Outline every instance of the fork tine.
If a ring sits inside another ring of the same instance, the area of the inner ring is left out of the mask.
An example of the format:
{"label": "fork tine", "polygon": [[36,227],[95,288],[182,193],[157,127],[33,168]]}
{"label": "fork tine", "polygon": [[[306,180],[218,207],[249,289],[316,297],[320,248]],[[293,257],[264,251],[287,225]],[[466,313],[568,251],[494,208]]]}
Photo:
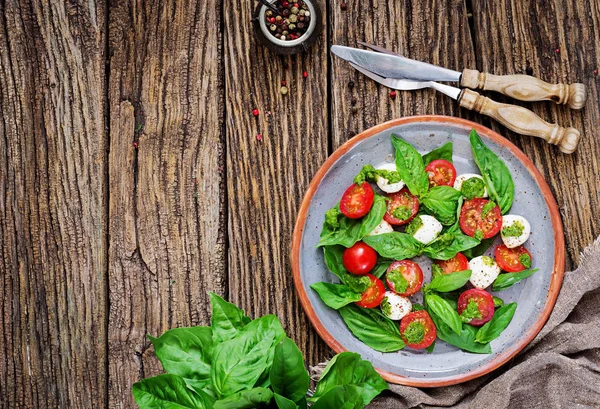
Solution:
{"label": "fork tine", "polygon": [[381,53],[392,55],[398,55],[398,54],[388,49],[361,41],[358,41],[358,44],[362,45],[365,47]]}

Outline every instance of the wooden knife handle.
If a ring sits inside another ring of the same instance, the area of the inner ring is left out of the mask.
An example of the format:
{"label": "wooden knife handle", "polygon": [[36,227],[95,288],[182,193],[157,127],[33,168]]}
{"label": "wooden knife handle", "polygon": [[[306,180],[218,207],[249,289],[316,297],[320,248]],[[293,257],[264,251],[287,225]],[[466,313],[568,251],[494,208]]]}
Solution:
{"label": "wooden knife handle", "polygon": [[561,151],[569,154],[575,151],[579,142],[580,136],[580,132],[574,128],[564,128],[556,124],[551,124],[545,121],[533,112],[523,107],[503,103],[499,103],[481,95],[474,91],[464,88],[459,98],[460,106],[483,114],[493,118],[508,128],[518,133],[541,138],[554,145],[558,145]]}
{"label": "wooden knife handle", "polygon": [[585,85],[580,83],[570,84],[550,84],[532,76],[524,75],[505,75],[499,76],[486,73],[482,73],[476,70],[465,69],[462,74],[461,81],[461,86],[473,89],[492,90],[522,101],[533,101],[550,100],[558,104],[566,104],[573,109],[580,109],[585,105],[587,94]]}

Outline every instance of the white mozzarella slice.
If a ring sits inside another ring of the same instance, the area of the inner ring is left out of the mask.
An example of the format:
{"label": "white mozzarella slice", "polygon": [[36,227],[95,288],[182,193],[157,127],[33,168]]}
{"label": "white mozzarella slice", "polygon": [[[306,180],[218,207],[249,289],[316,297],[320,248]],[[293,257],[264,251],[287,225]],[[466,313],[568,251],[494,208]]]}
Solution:
{"label": "white mozzarella slice", "polygon": [[495,261],[495,260],[488,256],[478,256],[469,261],[469,268],[472,272],[470,279],[471,284],[475,287],[480,289],[484,289],[491,285],[501,272],[500,268]]}
{"label": "white mozzarella slice", "polygon": [[382,220],[371,232],[366,235],[368,236],[372,236],[393,232],[394,230],[392,226],[392,225],[385,220]]}
{"label": "white mozzarella slice", "polygon": [[441,232],[443,228],[442,224],[434,217],[429,215],[421,215],[415,217],[420,217],[422,224],[413,234],[413,237],[420,242],[424,244],[429,244],[438,237]]}
{"label": "white mozzarella slice", "polygon": [[[517,215],[506,215],[502,217],[502,225],[501,236],[504,243],[508,248],[512,248],[517,247],[523,244],[527,241],[529,237],[531,232],[531,228],[530,224],[524,217]],[[507,228],[516,228],[522,231],[520,235],[516,236],[508,235],[505,234]]]}
{"label": "white mozzarella slice", "polygon": [[[460,191],[463,183],[467,180],[473,178],[477,178],[482,180],[483,182],[483,178],[481,175],[468,173],[466,174],[462,174],[457,176],[453,186],[456,190]],[[486,188],[484,186],[484,193],[482,197],[484,198],[488,197],[488,193]]]}
{"label": "white mozzarella slice", "polygon": [[[376,176],[376,182],[377,186],[384,192],[389,193],[394,193],[400,191],[406,184],[402,181],[395,183],[389,183],[388,179],[380,176]],[[376,168],[378,170],[397,171],[396,165],[393,163],[386,163],[381,165]]]}
{"label": "white mozzarella slice", "polygon": [[411,312],[412,308],[412,304],[410,300],[406,297],[401,296],[397,294],[392,291],[386,291],[384,299],[381,304],[381,308],[383,313],[389,318],[393,320],[399,320]]}

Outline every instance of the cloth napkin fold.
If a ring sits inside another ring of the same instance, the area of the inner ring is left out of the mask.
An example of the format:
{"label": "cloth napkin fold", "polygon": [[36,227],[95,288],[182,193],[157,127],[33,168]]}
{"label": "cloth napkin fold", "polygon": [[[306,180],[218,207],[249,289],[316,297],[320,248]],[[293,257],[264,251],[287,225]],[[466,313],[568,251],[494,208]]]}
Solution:
{"label": "cloth napkin fold", "polygon": [[434,408],[528,408],[600,408],[600,237],[581,254],[579,267],[573,271],[565,273],[563,285],[550,318],[535,339],[515,358],[490,374],[461,384],[438,388],[418,388],[389,384],[390,390],[385,392],[369,405],[369,409]]}

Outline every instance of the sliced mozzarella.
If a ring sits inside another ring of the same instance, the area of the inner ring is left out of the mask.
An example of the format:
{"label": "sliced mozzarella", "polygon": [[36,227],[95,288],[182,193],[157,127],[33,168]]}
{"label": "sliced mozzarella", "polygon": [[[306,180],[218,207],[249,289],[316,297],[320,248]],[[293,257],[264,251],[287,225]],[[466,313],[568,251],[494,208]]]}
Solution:
{"label": "sliced mozzarella", "polygon": [[394,230],[392,226],[392,225],[385,220],[382,220],[371,232],[366,235],[368,236],[372,236],[393,232]]}
{"label": "sliced mozzarella", "polygon": [[478,256],[469,261],[469,268],[472,272],[470,279],[471,284],[475,287],[483,290],[493,283],[500,273],[500,268],[495,261],[495,260],[488,256]]}
{"label": "sliced mozzarella", "polygon": [[[462,174],[457,176],[453,186],[456,190],[460,191],[463,183],[467,180],[473,178],[478,178],[482,180],[483,182],[483,177],[480,175],[467,173],[469,174]],[[482,197],[488,197],[488,193],[486,188],[484,186],[484,193]]]}
{"label": "sliced mozzarella", "polygon": [[[502,225],[501,236],[504,243],[508,248],[512,248],[517,247],[525,243],[528,239],[530,235],[531,231],[531,227],[528,221],[524,217],[517,215],[506,215],[502,217]],[[522,233],[518,236],[505,236],[505,228],[509,228],[514,226],[516,223],[518,227],[522,227]]]}
{"label": "sliced mozzarella", "polygon": [[428,244],[437,238],[441,232],[443,228],[442,224],[434,217],[429,215],[421,215],[419,216],[423,224],[413,233],[413,237],[420,242],[424,244]]}
{"label": "sliced mozzarella", "polygon": [[409,313],[412,309],[412,304],[410,300],[406,297],[401,296],[391,291],[386,291],[384,299],[381,304],[381,308],[383,313],[389,318],[393,320],[400,320]]}
{"label": "sliced mozzarella", "polygon": [[[376,176],[376,182],[377,186],[384,192],[389,193],[394,193],[400,191],[406,184],[402,181],[395,183],[389,183],[388,179],[380,176]],[[393,163],[386,163],[381,165],[376,168],[378,170],[397,171],[396,165]]]}

